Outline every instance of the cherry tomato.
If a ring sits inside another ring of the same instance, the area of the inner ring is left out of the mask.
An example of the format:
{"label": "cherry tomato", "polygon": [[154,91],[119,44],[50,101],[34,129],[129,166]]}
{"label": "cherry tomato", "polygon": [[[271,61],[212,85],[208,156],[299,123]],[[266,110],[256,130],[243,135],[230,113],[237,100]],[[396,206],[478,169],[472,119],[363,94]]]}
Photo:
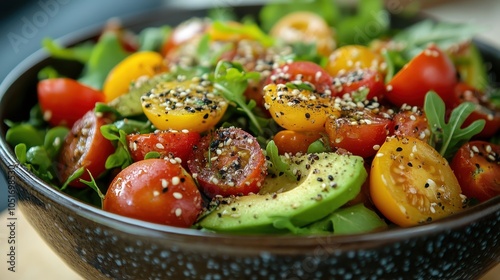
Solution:
{"label": "cherry tomato", "polygon": [[201,139],[198,145],[195,146],[188,162],[189,169],[207,196],[212,197],[216,195],[226,196],[235,195],[247,195],[251,193],[258,193],[267,174],[266,159],[255,137],[240,129],[232,127],[233,128],[222,128],[208,134]]}
{"label": "cherry tomato", "polygon": [[283,154],[288,153],[294,155],[298,153],[306,153],[310,145],[315,141],[321,138],[322,134],[316,131],[306,131],[302,132],[289,130],[283,130],[276,133],[273,139],[278,149],[279,154]]}
{"label": "cherry tomato", "polygon": [[365,99],[369,100],[375,98],[381,99],[384,95],[386,91],[386,88],[383,76],[377,70],[367,69],[359,69],[350,71],[343,75],[338,76],[333,78],[333,82],[335,86],[336,90],[338,96],[342,96],[345,94],[353,95],[357,93],[361,93],[366,90],[368,91],[366,95]]}
{"label": "cherry tomato", "polygon": [[433,44],[416,56],[397,73],[388,84],[387,92],[385,96],[392,103],[398,106],[405,104],[416,106],[423,107],[425,96],[428,91],[433,90],[443,99],[446,104],[450,104],[454,95],[454,88],[457,82],[456,69],[448,55],[434,45]]}
{"label": "cherry tomato", "polygon": [[353,113],[337,118],[329,118],[324,126],[330,142],[330,146],[333,148],[342,148],[347,150],[353,154],[366,158],[373,156],[384,142],[387,136],[392,133],[393,124],[392,120],[378,115],[367,110],[365,111],[354,111],[359,113]]}
{"label": "cherry tomato", "polygon": [[280,67],[273,70],[273,71],[266,81],[265,85],[273,83],[277,84],[296,83],[308,83],[313,86],[315,92],[323,96],[327,97],[335,95],[332,78],[322,67],[315,63],[308,61],[297,61],[285,64]]}
{"label": "cherry tomato", "polygon": [[[73,126],[70,132],[67,136],[59,154],[57,167],[60,181],[64,182],[79,169],[82,167],[89,171],[95,179],[106,170],[105,165],[106,160],[115,150],[113,144],[102,135],[99,128],[103,125],[111,123],[111,120],[105,117],[97,117],[93,111],[89,111],[79,120]],[[86,187],[77,179],[68,184],[74,187]],[[90,177],[86,170],[80,178],[89,181]]]}
{"label": "cherry tomato", "polygon": [[221,96],[214,93],[212,86],[201,80],[187,80],[185,81],[173,81],[160,83],[152,90],[141,97],[141,101],[144,113],[157,129],[164,130],[172,129],[179,130],[187,129],[191,131],[202,132],[206,131],[214,127],[223,116],[228,106],[227,101]]}
{"label": "cherry tomato", "polygon": [[269,111],[276,123],[285,129],[297,131],[323,131],[325,122],[330,115],[339,115],[338,111],[336,111],[331,103],[332,99],[328,97],[322,97],[314,92],[307,90],[292,89],[282,84],[270,84],[264,87],[264,94],[265,106]]}
{"label": "cherry tomato", "polygon": [[472,141],[460,147],[450,164],[459,182],[463,192],[468,198],[477,198],[480,202],[485,201],[500,194],[500,145],[496,145],[485,141]]}
{"label": "cherry tomato", "polygon": [[463,127],[469,126],[473,122],[476,120],[481,119],[485,120],[485,126],[483,129],[476,137],[485,139],[494,136],[496,132],[500,130],[500,108],[498,108],[492,103],[489,100],[485,93],[475,88],[464,83],[458,83],[455,88],[455,98],[453,101],[451,108],[454,108],[463,102],[471,102],[477,105],[475,109],[465,121]]}
{"label": "cherry tomato", "polygon": [[166,66],[164,63],[163,58],[159,53],[152,51],[143,51],[139,52],[136,52],[127,57],[115,66],[109,73],[103,86],[103,90],[107,103],[118,97],[130,91],[130,85],[134,83],[139,77],[150,77],[156,74],[161,73],[167,70]]}
{"label": "cherry tomato", "polygon": [[369,48],[365,46],[359,45],[347,45],[339,48],[334,51],[329,57],[329,59],[325,67],[326,71],[332,76],[344,75],[348,72],[360,69],[373,69],[371,70],[382,72],[381,65],[383,61],[382,57],[378,54],[373,51]]}
{"label": "cherry tomato", "polygon": [[323,56],[327,56],[335,49],[336,45],[332,30],[321,16],[311,12],[302,11],[300,12],[293,12],[281,18],[271,29],[270,34],[272,37],[280,39],[286,43],[294,43],[299,42],[316,44],[317,52]]}
{"label": "cherry tomato", "polygon": [[82,84],[75,80],[68,78],[54,78],[43,80],[39,82],[37,88],[38,98],[45,120],[49,122],[53,126],[64,125],[71,128],[77,120],[83,117],[85,113],[94,108],[96,102],[104,102],[104,97],[103,93],[99,91]]}
{"label": "cherry tomato", "polygon": [[192,226],[196,220],[202,209],[202,198],[192,177],[179,165],[163,159],[148,159],[133,163],[121,171],[114,179],[111,183],[106,193],[103,205],[104,210],[121,215],[150,222],[185,228]]}
{"label": "cherry tomato", "polygon": [[464,199],[457,179],[447,162],[435,149],[419,139],[411,137],[400,138],[396,137],[388,137],[373,159],[370,175],[370,193],[374,204],[381,213],[388,219],[400,226],[407,227],[430,222],[461,211],[464,206]]}
{"label": "cherry tomato", "polygon": [[143,134],[130,134],[126,136],[132,158],[135,161],[143,160],[146,154],[153,151],[159,153],[162,158],[167,157],[172,159],[179,158],[183,164],[187,163],[188,158],[193,146],[199,142],[200,138],[200,134],[196,132],[184,130],[182,131],[158,131],[153,133]]}
{"label": "cherry tomato", "polygon": [[402,110],[394,115],[393,119],[394,123],[394,135],[401,137],[407,137],[409,136],[417,138],[427,143],[431,134],[427,119],[424,113],[420,110]]}

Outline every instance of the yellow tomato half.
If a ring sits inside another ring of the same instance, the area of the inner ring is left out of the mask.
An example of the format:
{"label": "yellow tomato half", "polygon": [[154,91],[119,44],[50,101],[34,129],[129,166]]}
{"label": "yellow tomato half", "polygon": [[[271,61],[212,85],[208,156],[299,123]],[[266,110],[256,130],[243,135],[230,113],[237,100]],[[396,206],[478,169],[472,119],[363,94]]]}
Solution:
{"label": "yellow tomato half", "polygon": [[370,175],[370,194],[374,204],[385,217],[400,226],[407,227],[430,222],[463,210],[465,197],[461,194],[461,189],[457,180],[447,161],[432,147],[417,138],[409,137],[405,138],[389,137],[379,150],[373,160]]}
{"label": "yellow tomato half", "polygon": [[129,56],[114,67],[108,75],[103,86],[103,91],[106,98],[106,102],[110,102],[117,97],[126,93],[129,91],[130,85],[140,77],[145,76],[150,77],[156,74],[166,71],[166,67],[164,63],[163,58],[159,53],[151,51],[144,51],[140,52],[137,52]]}
{"label": "yellow tomato half", "polygon": [[333,76],[341,75],[353,70],[369,68],[374,70],[381,71],[383,59],[380,55],[376,53],[369,48],[364,46],[358,45],[347,45],[342,47],[341,47],[332,52],[325,68],[328,73]]}
{"label": "yellow tomato half", "polygon": [[311,12],[293,12],[280,19],[273,27],[270,32],[271,36],[282,40],[287,43],[303,42],[308,43],[315,43],[317,48],[318,53],[324,56],[328,56],[336,47],[336,43],[334,39],[334,35],[332,30],[321,16]]}
{"label": "yellow tomato half", "polygon": [[274,120],[282,127],[289,130],[298,131],[320,131],[324,130],[324,125],[330,115],[340,115],[340,112],[334,110],[330,98],[321,97],[313,92],[305,89],[292,89],[282,84],[270,84],[264,87],[264,94],[265,106],[269,111]]}
{"label": "yellow tomato half", "polygon": [[220,95],[214,94],[213,87],[205,81],[197,80],[187,80],[185,81],[173,81],[161,83],[141,97],[141,103],[145,114],[155,127],[161,130],[166,130],[170,129],[179,130],[186,129],[191,131],[202,132],[209,130],[217,124],[224,114],[229,103]]}

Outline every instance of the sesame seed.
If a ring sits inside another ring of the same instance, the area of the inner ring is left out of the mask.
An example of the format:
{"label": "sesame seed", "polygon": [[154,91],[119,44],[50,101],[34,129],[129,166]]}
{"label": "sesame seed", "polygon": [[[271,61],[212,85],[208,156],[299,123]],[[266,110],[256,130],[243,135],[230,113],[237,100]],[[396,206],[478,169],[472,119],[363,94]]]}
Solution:
{"label": "sesame seed", "polygon": [[478,150],[477,146],[472,146],[471,149],[473,152],[478,153],[479,153],[479,148]]}
{"label": "sesame seed", "polygon": [[173,178],[172,176],[172,184],[174,185],[178,185],[180,182],[180,178],[178,176],[174,176]]}
{"label": "sesame seed", "polygon": [[162,186],[163,188],[167,188],[168,186],[168,181],[167,180],[162,178],[161,181]]}
{"label": "sesame seed", "polygon": [[160,192],[155,190],[154,192],[153,190],[153,196],[155,196],[156,197],[160,195]]}
{"label": "sesame seed", "polygon": [[164,149],[165,147],[160,143],[156,143],[155,147],[156,145],[156,148],[160,149]]}
{"label": "sesame seed", "polygon": [[178,218],[179,217],[182,215],[182,209],[180,208],[176,208],[175,210],[175,214]]}
{"label": "sesame seed", "polygon": [[178,192],[174,192],[173,195],[174,198],[177,199],[182,199],[183,197],[183,195],[182,194]]}

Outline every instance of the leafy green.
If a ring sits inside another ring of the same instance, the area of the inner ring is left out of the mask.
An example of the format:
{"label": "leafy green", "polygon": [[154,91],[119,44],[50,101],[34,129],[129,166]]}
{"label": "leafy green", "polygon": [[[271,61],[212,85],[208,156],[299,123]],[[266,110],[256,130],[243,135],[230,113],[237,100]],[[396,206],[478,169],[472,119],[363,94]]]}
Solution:
{"label": "leafy green", "polygon": [[172,29],[168,26],[161,26],[159,27],[149,27],[142,30],[141,31],[138,36],[139,40],[139,51],[155,51],[160,52],[165,39],[170,33]]}
{"label": "leafy green", "polygon": [[50,66],[49,66],[42,68],[38,73],[38,80],[40,80],[56,78],[62,77],[58,72],[57,70]]}
{"label": "leafy green", "polygon": [[43,145],[44,141],[44,137],[43,133],[36,129],[33,125],[26,123],[21,123],[23,124],[18,124],[11,127],[7,132],[5,137],[7,141],[11,146],[15,146],[21,143],[25,144],[29,148],[34,146],[38,146]]}
{"label": "leafy green", "polygon": [[116,148],[115,152],[108,157],[105,164],[106,169],[111,169],[117,167],[123,169],[132,163],[132,159],[128,149],[126,137],[127,133],[123,130],[117,128],[116,124],[109,124],[101,126],[100,130],[104,138],[109,140],[116,144]]}
{"label": "leafy green", "polygon": [[462,42],[469,41],[473,36],[477,34],[479,29],[475,26],[469,23],[465,24],[445,22],[441,21],[439,23],[429,19],[417,23],[397,33],[391,40],[404,46],[403,52],[406,58],[410,59],[422,51],[431,43],[436,44],[440,49],[445,50]]}
{"label": "leafy green", "polygon": [[92,49],[90,57],[85,64],[83,75],[78,80],[82,83],[96,89],[102,89],[105,79],[114,66],[128,56],[128,54],[123,48],[116,32],[105,32],[100,38],[96,45]]}
{"label": "leafy green", "polygon": [[274,44],[274,39],[270,36],[263,32],[257,24],[250,22],[246,22],[240,25],[232,25],[227,22],[219,21],[215,21],[211,24],[214,31],[229,35],[233,34],[236,35],[240,35],[243,37],[253,40],[259,41],[262,45],[266,46],[270,46]]}
{"label": "leafy green", "polygon": [[55,158],[58,154],[64,142],[64,140],[69,131],[68,127],[58,126],[50,129],[49,129],[45,135],[44,139],[44,143],[43,145],[48,154],[51,159]]}
{"label": "leafy green", "polygon": [[307,226],[309,233],[319,234],[322,233],[332,233],[336,235],[345,234],[356,234],[369,232],[386,228],[387,226],[384,220],[379,217],[375,212],[367,208],[361,203],[356,205],[345,208],[338,209],[326,217],[312,224]]}
{"label": "leafy green", "polygon": [[88,186],[97,193],[100,199],[100,206],[102,207],[105,196],[104,195],[101,191],[99,187],[93,177],[91,173],[87,170],[88,173],[90,177],[90,181],[85,181],[87,180],[80,179],[80,183],[81,182]]}
{"label": "leafy green", "polygon": [[289,164],[284,161],[283,160],[279,154],[278,148],[273,140],[272,140],[268,142],[268,143],[265,150],[266,152],[266,157],[269,163],[268,164],[268,171],[273,174],[278,175],[285,174],[291,178],[292,178],[296,177],[294,176]]}
{"label": "leafy green", "polygon": [[70,183],[75,180],[81,177],[83,174],[85,170],[84,167],[81,167],[78,169],[70,175],[67,179],[63,184],[60,189],[62,191],[66,190]]}
{"label": "leafy green", "polygon": [[207,14],[207,15],[211,20],[216,21],[233,21],[237,20],[236,16],[232,7],[217,7],[210,9]]}
{"label": "leafy green", "polygon": [[255,101],[251,100],[247,103],[244,93],[248,85],[248,80],[257,79],[261,76],[256,72],[245,72],[240,64],[226,61],[220,61],[217,65],[214,74],[214,88],[221,93],[223,97],[231,103],[236,104],[248,117],[248,118],[260,134],[263,130],[256,116],[252,111],[252,108],[255,107]]}
{"label": "leafy green", "polygon": [[56,41],[50,38],[44,38],[42,41],[42,46],[50,53],[51,57],[62,59],[70,60],[74,60],[83,63],[81,64],[86,64],[90,60],[91,54],[95,45],[89,41],[75,45],[74,47],[70,47],[66,48],[57,43]]}
{"label": "leafy green", "polygon": [[161,157],[161,154],[159,152],[155,151],[151,151],[147,153],[144,157],[144,159],[156,159]]}
{"label": "leafy green", "polygon": [[446,109],[444,101],[439,96],[436,92],[431,91],[426,94],[424,104],[424,109],[431,131],[431,143],[445,159],[450,159],[461,146],[468,141],[475,135],[482,131],[485,125],[485,120],[477,120],[466,127],[462,127],[464,122],[467,118],[475,109],[476,105],[470,102],[464,102],[452,110],[448,123],[446,120]]}

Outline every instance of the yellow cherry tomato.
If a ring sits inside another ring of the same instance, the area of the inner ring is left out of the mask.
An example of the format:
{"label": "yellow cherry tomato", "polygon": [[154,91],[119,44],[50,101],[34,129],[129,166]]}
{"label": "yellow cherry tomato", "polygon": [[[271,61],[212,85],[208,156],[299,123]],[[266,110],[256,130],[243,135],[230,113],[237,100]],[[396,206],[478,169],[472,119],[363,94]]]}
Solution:
{"label": "yellow cherry tomato", "polygon": [[373,160],[370,175],[370,193],[373,203],[384,216],[399,226],[408,227],[437,220],[462,210],[465,198],[461,193],[461,189],[457,180],[447,161],[432,147],[417,138],[409,137],[403,138],[389,137],[378,151]]}
{"label": "yellow cherry tomato", "polygon": [[272,28],[270,32],[271,36],[282,40],[287,43],[303,42],[308,43],[316,43],[318,53],[324,56],[328,56],[335,49],[336,45],[334,38],[333,30],[328,25],[326,21],[320,16],[315,13],[303,11],[305,12],[294,12],[287,15],[280,19]]}
{"label": "yellow cherry tomato", "polygon": [[214,94],[213,87],[205,81],[199,80],[187,80],[185,81],[172,81],[161,83],[141,97],[141,104],[145,114],[155,127],[161,130],[166,130],[170,129],[179,130],[185,129],[202,133],[212,128],[217,124],[224,114],[228,106],[228,102],[220,95]]}
{"label": "yellow cherry tomato", "polygon": [[341,47],[332,52],[325,67],[326,71],[333,76],[342,75],[350,71],[358,69],[364,69],[368,68],[376,70],[382,72],[383,68],[382,66],[383,58],[378,54],[369,48],[364,46],[358,45],[348,45]]}
{"label": "yellow cherry tomato", "polygon": [[150,77],[156,74],[166,71],[166,67],[163,58],[159,53],[151,51],[140,51],[132,54],[118,64],[111,70],[106,79],[103,87],[103,91],[106,98],[106,102],[109,102],[119,96],[128,92],[131,84],[140,77],[145,76]]}
{"label": "yellow cherry tomato", "polygon": [[269,111],[273,119],[282,127],[289,130],[298,131],[320,131],[324,130],[324,125],[330,115],[340,115],[340,112],[334,110],[330,98],[321,97],[317,94],[311,91],[304,89],[292,89],[283,84],[270,84],[264,87],[264,94],[265,106]]}

